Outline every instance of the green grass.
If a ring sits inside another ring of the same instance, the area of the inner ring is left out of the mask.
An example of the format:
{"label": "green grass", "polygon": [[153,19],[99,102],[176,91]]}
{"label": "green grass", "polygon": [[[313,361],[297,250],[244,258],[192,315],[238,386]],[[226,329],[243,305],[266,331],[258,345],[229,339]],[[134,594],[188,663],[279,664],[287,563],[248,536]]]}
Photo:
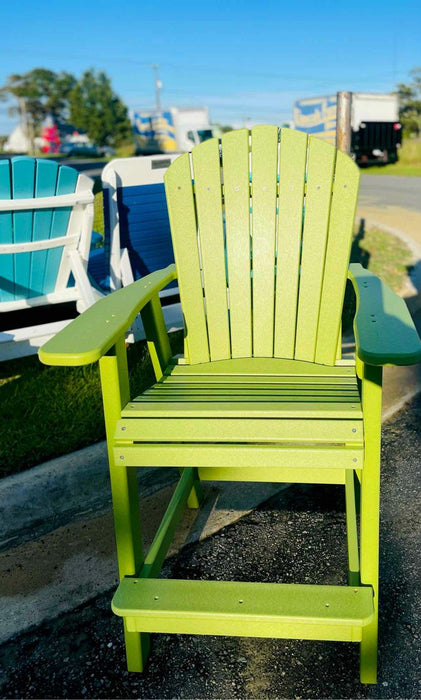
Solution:
{"label": "green grass", "polygon": [[383,166],[374,166],[362,169],[363,174],[397,175],[406,176],[417,176],[421,177],[421,139],[404,139],[402,147],[399,151],[399,160],[397,163]]}
{"label": "green grass", "polygon": [[[48,367],[40,363],[37,356],[0,363],[0,477],[22,471],[45,461],[92,444],[105,438],[98,364],[74,368]],[[128,352],[131,390],[133,395],[138,394],[153,383],[153,373],[145,341],[129,347]],[[174,353],[182,352],[182,332],[170,334]]]}
{"label": "green grass", "polygon": [[[97,365],[78,368],[49,367],[42,365],[36,356],[0,363],[0,476],[22,471],[45,461],[92,444],[105,438],[98,369]],[[363,264],[376,273],[397,291],[401,290],[411,258],[409,251],[403,243],[392,236],[375,229],[355,237],[352,252],[352,260]],[[132,394],[137,394],[153,382],[152,369],[144,342],[128,349]],[[352,320],[353,298],[348,290],[344,314],[344,329]],[[171,339],[174,352],[182,352],[182,333],[175,333]],[[97,194],[96,204],[100,202]]]}
{"label": "green grass", "polygon": [[362,169],[362,174],[367,175],[389,175],[402,176],[421,177],[421,166],[401,166],[399,163],[382,166],[373,166],[366,169]]}
{"label": "green grass", "polygon": [[356,236],[354,243],[352,254],[352,262],[360,262],[371,271],[382,278],[385,283],[397,292],[401,291],[405,280],[412,263],[412,257],[409,248],[399,239],[392,235],[374,228],[365,232],[363,237]]}

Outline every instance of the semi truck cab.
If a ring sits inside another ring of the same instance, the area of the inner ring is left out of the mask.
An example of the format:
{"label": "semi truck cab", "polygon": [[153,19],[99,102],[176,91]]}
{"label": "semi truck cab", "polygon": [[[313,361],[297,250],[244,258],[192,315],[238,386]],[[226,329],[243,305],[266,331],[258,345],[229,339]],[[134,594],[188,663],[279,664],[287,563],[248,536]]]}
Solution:
{"label": "semi truck cab", "polygon": [[213,133],[211,129],[200,129],[198,130],[189,130],[187,133],[187,138],[192,145],[196,145],[213,137]]}

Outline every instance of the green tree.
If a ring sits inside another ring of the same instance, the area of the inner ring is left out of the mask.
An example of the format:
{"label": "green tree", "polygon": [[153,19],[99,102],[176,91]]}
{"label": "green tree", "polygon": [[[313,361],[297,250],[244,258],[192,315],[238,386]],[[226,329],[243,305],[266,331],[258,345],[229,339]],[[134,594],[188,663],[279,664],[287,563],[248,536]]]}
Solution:
{"label": "green tree", "polygon": [[76,83],[75,76],[63,71],[58,73],[42,68],[36,68],[24,74],[14,74],[8,77],[6,84],[0,88],[0,99],[16,98],[18,104],[11,107],[9,111],[11,116],[21,114],[22,120],[26,122],[29,129],[34,133],[48,114],[50,114],[57,119],[65,120],[68,116],[68,101],[69,95]]}
{"label": "green tree", "polygon": [[405,134],[410,135],[419,136],[421,132],[421,67],[416,67],[409,72],[412,79],[411,84],[399,83],[397,87],[399,100],[399,112],[401,121],[404,129]]}
{"label": "green tree", "polygon": [[84,72],[82,77],[72,89],[69,96],[70,108],[70,120],[75,127],[87,133],[94,143],[103,146],[107,145],[118,146],[131,139],[131,127],[128,115],[127,108],[113,90],[109,77],[102,71],[96,72],[93,68]]}
{"label": "green tree", "polygon": [[216,126],[221,132],[223,134],[227,133],[233,130],[233,127],[228,125],[226,125],[216,124]]}

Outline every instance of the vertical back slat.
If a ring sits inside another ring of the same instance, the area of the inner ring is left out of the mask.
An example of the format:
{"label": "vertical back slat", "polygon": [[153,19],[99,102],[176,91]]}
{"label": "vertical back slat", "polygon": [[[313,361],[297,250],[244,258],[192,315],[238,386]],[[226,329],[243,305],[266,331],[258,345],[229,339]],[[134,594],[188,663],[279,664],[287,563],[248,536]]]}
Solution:
{"label": "vertical back slat", "polygon": [[[11,254],[2,254],[0,257],[0,302],[12,301],[15,297],[14,292],[15,288],[14,281],[14,256]],[[0,163],[0,199],[11,199],[11,184],[10,161],[3,159]],[[12,212],[0,212],[0,244],[8,244],[13,243],[13,227]]]}
{"label": "vertical back slat", "polygon": [[273,357],[273,344],[275,268],[276,199],[277,195],[278,135],[278,129],[274,126],[256,126],[251,131],[252,193],[252,259],[253,277],[252,281],[253,317],[253,356],[258,357]]}
{"label": "vertical back slat", "polygon": [[206,310],[210,356],[210,360],[221,360],[230,358],[230,343],[227,301],[227,289],[223,222],[221,176],[219,149],[219,143],[217,139],[210,139],[193,150],[192,154],[194,186],[204,283]]}
{"label": "vertical back slat", "polygon": [[277,241],[275,326],[274,339],[274,357],[294,358],[300,258],[303,215],[303,202],[306,168],[307,146],[307,135],[302,132],[294,131],[290,129],[282,129],[280,143],[279,188],[279,207]]}
{"label": "vertical back slat", "polygon": [[175,160],[164,176],[165,186],[172,236],[175,260],[177,268],[181,301],[185,319],[185,339],[187,360],[193,364],[209,361],[209,351],[203,298],[203,294],[198,247],[197,226],[190,168],[190,159],[189,154],[185,154]]}
{"label": "vertical back slat", "polygon": [[[11,160],[12,174],[12,197],[16,199],[34,198],[34,190],[35,160],[27,157],[18,157]],[[16,298],[26,297],[30,295],[30,275],[31,253],[19,253],[14,256],[15,292]],[[31,241],[33,228],[33,209],[26,211],[18,211],[13,213],[14,242],[18,243]]]}
{"label": "vertical back slat", "polygon": [[317,138],[310,137],[309,141],[308,156],[303,237],[296,334],[295,359],[313,362],[315,355],[316,340],[323,276],[332,189],[332,182],[336,151],[334,147]]}
{"label": "vertical back slat", "polygon": [[[45,272],[43,284],[44,293],[53,292],[55,289],[59,268],[63,253],[63,247],[48,250],[45,268]],[[77,171],[70,167],[60,166],[58,172],[56,190],[56,195],[70,194],[75,192],[78,176]],[[68,227],[70,215],[72,211],[72,207],[67,207],[54,210],[52,217],[50,239],[66,235]]]}
{"label": "vertical back slat", "polygon": [[334,364],[341,322],[341,317],[352,236],[359,182],[359,169],[350,158],[338,150],[336,162],[329,226],[329,230],[319,317],[315,362],[323,364]]}
{"label": "vertical back slat", "polygon": [[251,281],[250,238],[250,199],[249,176],[249,133],[247,129],[228,132],[221,139],[222,148],[225,212],[226,240],[229,292],[229,304],[231,343],[232,358],[250,357],[252,353]]}
{"label": "vertical back slat", "polygon": [[[35,197],[42,197],[51,196],[55,195],[57,177],[58,165],[51,161],[41,159],[37,160],[35,180]],[[45,250],[32,252],[30,275],[30,280],[31,296],[38,296],[44,294],[44,274],[48,252]],[[49,239],[51,234],[51,226],[53,213],[53,209],[34,210],[33,223],[33,241]]]}
{"label": "vertical back slat", "polygon": [[[134,186],[120,186],[117,191],[120,244],[118,252],[120,256],[120,248],[128,248],[134,279],[138,279],[145,275],[174,263],[174,259],[166,201],[164,183],[143,184]],[[171,286],[176,286],[176,281]]]}

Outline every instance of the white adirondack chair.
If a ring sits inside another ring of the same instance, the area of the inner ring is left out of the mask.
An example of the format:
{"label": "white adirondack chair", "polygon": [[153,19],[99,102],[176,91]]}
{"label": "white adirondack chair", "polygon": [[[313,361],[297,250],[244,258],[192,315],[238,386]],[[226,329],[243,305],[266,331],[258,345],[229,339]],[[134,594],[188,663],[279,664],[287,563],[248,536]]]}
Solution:
{"label": "white adirondack chair", "polygon": [[[164,186],[164,175],[171,162],[177,158],[178,154],[147,156],[112,160],[104,169],[102,174],[104,217],[104,248],[91,251],[89,262],[89,272],[104,292],[114,291],[154,271],[173,263],[174,259]],[[177,283],[175,282],[160,293],[165,321],[168,330],[183,328],[182,315]],[[140,317],[133,326],[134,337],[137,340],[145,337]],[[128,341],[133,339],[130,335]]]}

